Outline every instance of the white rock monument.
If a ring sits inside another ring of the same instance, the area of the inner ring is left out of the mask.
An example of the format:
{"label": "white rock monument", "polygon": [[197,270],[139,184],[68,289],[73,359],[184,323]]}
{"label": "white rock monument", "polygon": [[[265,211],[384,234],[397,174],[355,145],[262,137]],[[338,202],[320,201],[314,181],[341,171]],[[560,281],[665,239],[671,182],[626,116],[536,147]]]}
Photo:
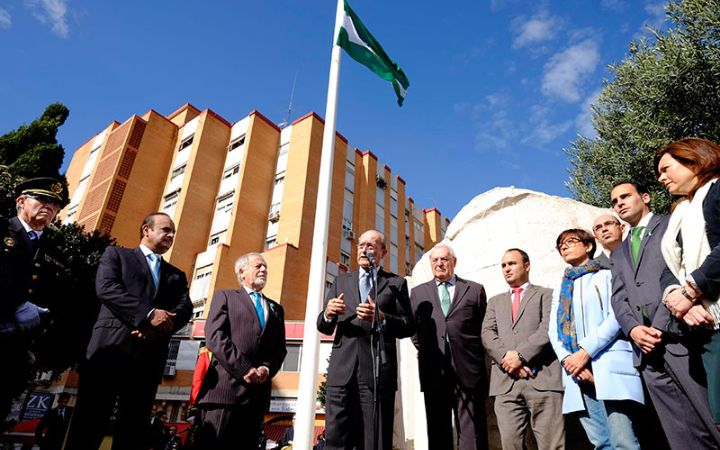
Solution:
{"label": "white rock monument", "polygon": [[[500,261],[505,251],[510,248],[520,248],[528,252],[531,262],[531,283],[556,289],[566,266],[555,248],[555,241],[560,232],[569,228],[580,228],[590,231],[595,217],[611,212],[570,199],[512,187],[493,189],[477,196],[460,211],[448,227],[444,241],[452,246],[458,257],[456,272],[459,276],[484,284],[489,299],[507,288],[500,267]],[[410,339],[404,339],[399,342],[399,390],[396,404],[395,445],[399,448],[424,450],[428,448],[427,442],[424,400],[419,388],[416,351]],[[432,278],[427,252],[416,265],[408,282],[411,288]],[[496,430],[490,428],[491,448],[499,448],[499,437]]]}

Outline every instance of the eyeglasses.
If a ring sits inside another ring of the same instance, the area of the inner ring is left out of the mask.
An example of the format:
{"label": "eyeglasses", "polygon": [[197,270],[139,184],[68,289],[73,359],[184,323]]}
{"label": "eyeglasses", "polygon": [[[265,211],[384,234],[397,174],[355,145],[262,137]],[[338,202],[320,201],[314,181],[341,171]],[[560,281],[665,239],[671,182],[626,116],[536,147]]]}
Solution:
{"label": "eyeglasses", "polygon": [[596,225],[593,229],[596,232],[598,232],[602,230],[602,229],[609,228],[614,225],[619,227],[620,223],[617,222],[612,220],[610,220]]}
{"label": "eyeglasses", "polygon": [[582,242],[580,239],[573,237],[567,239],[562,242],[557,246],[557,250],[561,250],[564,247],[570,248],[573,247]]}
{"label": "eyeglasses", "polygon": [[358,249],[365,249],[374,250],[378,248],[377,246],[371,243],[359,243],[357,246]]}

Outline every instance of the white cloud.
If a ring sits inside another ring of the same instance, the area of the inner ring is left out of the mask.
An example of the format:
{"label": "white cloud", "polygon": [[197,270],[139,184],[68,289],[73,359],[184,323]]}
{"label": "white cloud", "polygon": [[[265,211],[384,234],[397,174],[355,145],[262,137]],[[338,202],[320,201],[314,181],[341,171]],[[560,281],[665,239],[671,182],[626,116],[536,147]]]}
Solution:
{"label": "white cloud", "polygon": [[598,49],[598,43],[592,39],[587,39],[581,42],[553,55],[544,67],[545,71],[541,89],[544,94],[551,97],[555,97],[568,102],[576,102],[580,99],[582,83],[586,78],[596,70],[600,57]]}
{"label": "white cloud", "polygon": [[654,28],[661,28],[664,23],[666,18],[665,13],[665,4],[663,1],[658,3],[649,3],[645,5],[645,12],[651,17],[645,22]]}
{"label": "white cloud", "polygon": [[598,89],[585,99],[582,105],[580,114],[576,118],[575,123],[577,132],[587,138],[596,138],[597,133],[592,123],[592,105],[596,103],[602,90]]}
{"label": "white cloud", "polygon": [[533,128],[530,134],[521,140],[523,144],[531,144],[535,146],[542,146],[553,141],[569,130],[572,125],[572,121],[568,120],[557,123],[551,123],[549,119],[552,113],[551,109],[547,106],[534,105],[531,109],[532,113],[529,119],[529,123]]}
{"label": "white cloud", "polygon": [[545,12],[542,11],[527,20],[520,19],[515,31],[516,35],[513,44],[513,48],[519,48],[550,40],[555,37],[562,22],[558,17],[550,16]]}
{"label": "white cloud", "polygon": [[67,0],[26,0],[26,6],[31,10],[33,15],[42,23],[50,26],[53,33],[63,38],[68,38],[69,34],[69,29],[66,18],[67,8]]}
{"label": "white cloud", "polygon": [[11,27],[12,23],[11,16],[8,11],[0,7],[0,28],[7,29]]}
{"label": "white cloud", "polygon": [[600,4],[602,9],[607,10],[612,10],[618,12],[624,11],[626,6],[625,2],[622,0],[601,0]]}

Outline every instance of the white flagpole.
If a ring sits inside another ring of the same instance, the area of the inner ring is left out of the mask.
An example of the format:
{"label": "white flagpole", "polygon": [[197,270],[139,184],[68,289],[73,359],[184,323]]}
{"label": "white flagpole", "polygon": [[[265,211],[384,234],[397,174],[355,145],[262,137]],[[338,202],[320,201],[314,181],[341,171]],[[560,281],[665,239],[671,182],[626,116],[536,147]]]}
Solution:
{"label": "white flagpole", "polygon": [[322,307],[324,298],[327,254],[327,239],[328,235],[336,122],[337,97],[341,54],[341,48],[335,43],[341,26],[344,13],[343,0],[338,0],[330,68],[324,130],[319,173],[317,202],[312,246],[301,361],[293,444],[294,450],[312,450],[314,434],[317,374],[320,337],[316,327],[316,321]]}

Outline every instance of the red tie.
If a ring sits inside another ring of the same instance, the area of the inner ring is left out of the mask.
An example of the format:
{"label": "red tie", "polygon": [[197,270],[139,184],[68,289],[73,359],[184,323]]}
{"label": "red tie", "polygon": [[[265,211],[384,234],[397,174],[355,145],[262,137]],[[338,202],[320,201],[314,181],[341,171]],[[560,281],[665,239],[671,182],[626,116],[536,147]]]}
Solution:
{"label": "red tie", "polygon": [[512,308],[512,318],[513,322],[515,322],[517,314],[519,310],[521,299],[521,293],[523,289],[522,287],[511,288],[513,293]]}

